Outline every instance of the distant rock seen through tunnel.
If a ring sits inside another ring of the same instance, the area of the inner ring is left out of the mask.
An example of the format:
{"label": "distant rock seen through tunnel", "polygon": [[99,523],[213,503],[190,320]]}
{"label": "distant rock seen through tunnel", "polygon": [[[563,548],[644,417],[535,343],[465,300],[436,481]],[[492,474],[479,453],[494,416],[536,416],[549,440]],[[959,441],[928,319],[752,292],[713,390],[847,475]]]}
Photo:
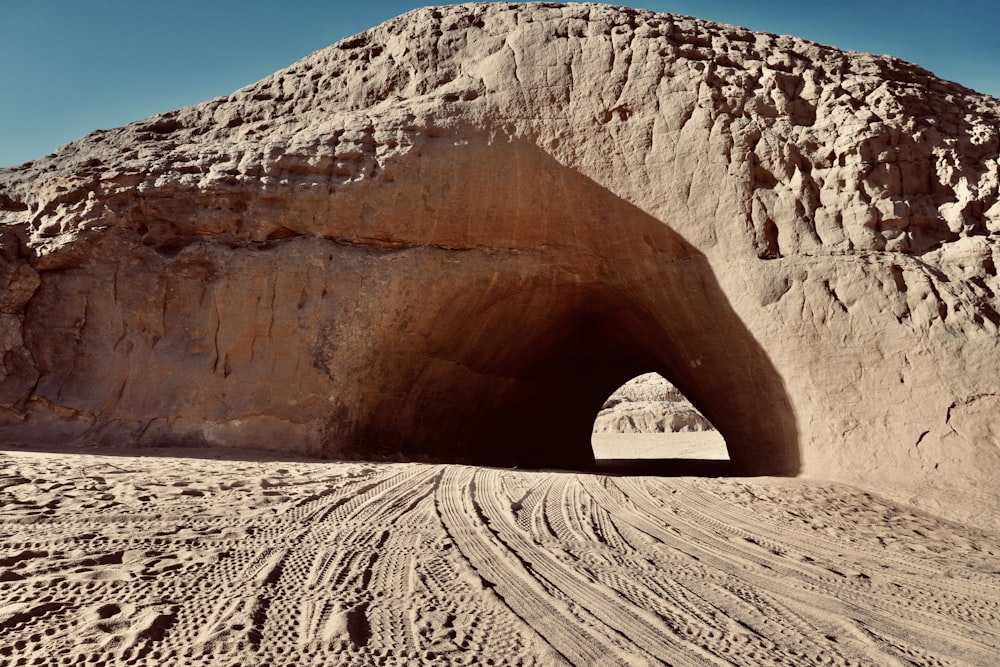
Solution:
{"label": "distant rock seen through tunnel", "polygon": [[[684,460],[729,461],[729,455],[724,437],[715,427],[684,395],[679,389],[656,372],[639,375],[622,385],[605,401],[595,421],[592,442],[595,458],[599,462],[633,460],[641,467],[647,467],[642,462],[649,460]],[[678,475],[691,468],[677,467]]]}
{"label": "distant rock seen through tunnel", "polygon": [[667,433],[717,431],[713,424],[692,405],[690,401],[671,383],[657,373],[647,373],[634,378],[615,391],[604,404],[595,421],[594,433]]}

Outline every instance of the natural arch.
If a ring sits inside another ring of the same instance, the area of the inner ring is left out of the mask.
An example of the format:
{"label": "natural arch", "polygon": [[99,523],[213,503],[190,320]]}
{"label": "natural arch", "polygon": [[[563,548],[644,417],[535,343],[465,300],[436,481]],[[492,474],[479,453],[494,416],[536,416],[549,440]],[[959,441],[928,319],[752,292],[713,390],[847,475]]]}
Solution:
{"label": "natural arch", "polygon": [[[662,368],[733,442],[733,465],[745,473],[795,473],[799,465],[795,423],[782,381],[723,295],[704,256],[668,226],[553,158],[532,143],[459,130],[420,142],[407,183],[372,186],[370,197],[401,203],[381,210],[368,227],[394,232],[379,239],[378,252],[391,255],[391,272],[365,296],[371,308],[338,320],[332,339],[350,338],[358,329],[368,332],[372,354],[332,346],[323,360],[328,372],[342,383],[353,378],[378,378],[377,393],[364,383],[345,392],[344,411],[352,417],[329,424],[328,439],[346,445],[335,453],[356,456],[393,452],[404,441],[404,455],[505,465],[581,468],[594,463],[590,440],[594,416],[612,390],[647,367]],[[467,193],[455,199],[441,198],[440,192]],[[428,207],[414,217],[414,200]]]}
{"label": "natural arch", "polygon": [[[799,467],[797,429],[782,379],[731,307],[703,254],[666,225],[528,142],[467,127],[421,134],[410,152],[393,163],[408,179],[374,179],[356,185],[334,210],[326,196],[300,189],[280,199],[249,191],[240,206],[255,213],[261,240],[239,250],[177,229],[211,201],[164,199],[146,201],[137,236],[125,229],[101,239],[102,262],[72,263],[45,276],[25,316],[27,327],[51,332],[28,341],[33,357],[47,363],[34,390],[87,417],[78,434],[103,441],[203,441],[231,446],[290,443],[301,451],[329,457],[441,460],[503,465],[588,468],[594,463],[590,439],[594,416],[612,390],[648,367],[662,369],[733,443],[732,462],[744,473],[795,473]],[[290,211],[332,214],[327,228],[300,235]],[[73,428],[73,422],[33,418],[30,425],[43,439]]]}
{"label": "natural arch", "polygon": [[587,466],[593,415],[616,386],[650,368],[669,378],[724,434],[739,472],[801,472],[866,485],[956,516],[969,512],[996,523],[999,342],[997,100],[960,88],[906,63],[674,16],[581,3],[477,3],[416,12],[323,50],[233,95],[74,141],[51,156],[0,173],[0,321],[0,436],[16,442],[83,441],[267,447],[329,457],[459,460],[514,465]]}

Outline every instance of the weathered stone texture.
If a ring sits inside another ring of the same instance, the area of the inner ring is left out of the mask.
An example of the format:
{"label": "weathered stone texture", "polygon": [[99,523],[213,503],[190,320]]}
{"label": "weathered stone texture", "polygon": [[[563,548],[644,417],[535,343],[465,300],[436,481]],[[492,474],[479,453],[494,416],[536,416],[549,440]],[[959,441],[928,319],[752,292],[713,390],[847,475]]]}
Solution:
{"label": "weathered stone texture", "polygon": [[588,4],[467,4],[416,11],[330,47],[230,96],[83,138],[38,161],[0,172],[2,370],[0,428],[5,439],[215,443],[260,446],[335,456],[399,456],[550,465],[585,463],[592,419],[612,389],[639,372],[658,371],[681,388],[726,437],[734,462],[748,472],[798,472],[865,484],[952,515],[997,516],[1000,286],[999,101],[944,81],[908,63],[681,17]]}
{"label": "weathered stone texture", "polygon": [[634,378],[614,392],[603,405],[595,420],[593,433],[670,433],[700,431],[715,431],[714,427],[687,399],[677,388],[656,373],[647,373]]}

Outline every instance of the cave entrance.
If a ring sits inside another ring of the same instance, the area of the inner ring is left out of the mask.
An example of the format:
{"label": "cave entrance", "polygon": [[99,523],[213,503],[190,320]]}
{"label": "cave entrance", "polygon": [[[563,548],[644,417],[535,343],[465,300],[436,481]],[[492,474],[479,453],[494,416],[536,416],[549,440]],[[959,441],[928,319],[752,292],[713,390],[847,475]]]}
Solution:
{"label": "cave entrance", "polygon": [[[781,376],[721,287],[710,259],[669,225],[576,169],[563,164],[533,142],[457,127],[424,139],[395,168],[413,175],[399,181],[370,180],[371,193],[353,195],[351,202],[380,201],[368,214],[342,212],[337,219],[358,219],[337,231],[338,238],[365,239],[361,246],[337,244],[351,258],[337,261],[352,278],[332,293],[330,329],[310,353],[331,380],[332,409],[323,429],[325,452],[330,457],[432,460],[524,468],[594,470],[592,438],[595,417],[612,391],[643,371],[657,371],[679,388],[725,437],[734,475],[797,474],[800,468],[796,418]],[[661,459],[644,459],[637,472],[681,473],[680,462],[666,447]]]}
{"label": "cave entrance", "polygon": [[592,437],[592,444],[596,467],[601,471],[637,474],[718,476],[730,474],[730,458],[725,437],[687,398],[679,389],[658,373],[652,372],[633,377],[609,396],[595,419]]}

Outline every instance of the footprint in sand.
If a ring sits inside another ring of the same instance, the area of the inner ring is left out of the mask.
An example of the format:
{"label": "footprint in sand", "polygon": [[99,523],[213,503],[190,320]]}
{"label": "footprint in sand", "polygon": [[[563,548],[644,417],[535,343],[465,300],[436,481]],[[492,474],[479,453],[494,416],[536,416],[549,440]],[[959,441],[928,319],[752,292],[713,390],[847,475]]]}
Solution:
{"label": "footprint in sand", "polygon": [[92,645],[102,652],[114,652],[124,659],[137,660],[149,653],[175,623],[180,606],[166,601],[141,605],[129,603],[104,602],[90,607],[81,614],[78,629],[79,642]]}

